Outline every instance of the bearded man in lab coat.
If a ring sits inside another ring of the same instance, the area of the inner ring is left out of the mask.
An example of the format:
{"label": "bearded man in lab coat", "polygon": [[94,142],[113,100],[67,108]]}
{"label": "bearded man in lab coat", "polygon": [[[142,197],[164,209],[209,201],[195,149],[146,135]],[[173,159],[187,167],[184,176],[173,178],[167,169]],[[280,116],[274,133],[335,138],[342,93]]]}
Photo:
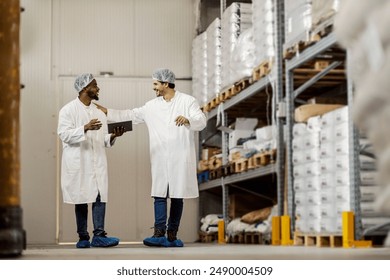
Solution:
{"label": "bearded man in lab coat", "polygon": [[[116,128],[112,134],[108,134],[107,122],[106,115],[93,104],[91,104],[91,100],[98,100],[99,90],[97,83],[92,74],[82,74],[77,77],[74,84],[75,88],[79,94],[77,98],[65,105],[59,112],[58,133],[63,145],[61,176],[61,185],[64,203],[75,204],[75,210],[77,229],[79,240],[76,245],[77,248],[102,247],[118,246],[119,239],[114,237],[107,237],[104,228],[105,215],[108,189],[107,162],[105,148],[110,147],[114,144],[116,137],[123,135],[123,128]],[[88,203],[92,203],[92,210],[93,224],[94,228],[92,242],[89,241],[90,237],[87,229]]]}
{"label": "bearded man in lab coat", "polygon": [[[195,98],[187,94],[175,90],[175,75],[170,69],[157,69],[153,74],[153,88],[158,98],[149,101],[142,107],[129,110],[113,110],[97,105],[106,114],[109,121],[121,121],[132,120],[134,124],[145,123],[149,131],[152,183],[151,195],[154,199],[154,235],[144,239],[144,244],[148,246],[183,247],[183,242],[177,236],[183,209],[183,198],[195,198],[199,196],[196,172],[196,154],[194,140],[194,131],[201,131],[206,125],[206,117],[200,108]],[[167,198],[170,198],[171,204],[169,218],[167,224]],[[164,236],[167,229],[167,238]]]}

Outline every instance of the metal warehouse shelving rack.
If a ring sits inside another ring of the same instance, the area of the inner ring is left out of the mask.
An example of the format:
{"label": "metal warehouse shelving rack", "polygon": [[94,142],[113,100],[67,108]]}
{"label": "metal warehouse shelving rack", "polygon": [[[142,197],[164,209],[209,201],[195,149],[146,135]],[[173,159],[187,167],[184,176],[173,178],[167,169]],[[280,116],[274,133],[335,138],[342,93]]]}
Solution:
{"label": "metal warehouse shelving rack", "polygon": [[[338,49],[335,35],[331,33],[303,51],[298,55],[286,61],[285,66],[286,88],[287,116],[286,115],[287,129],[287,136],[286,134],[287,148],[288,190],[288,212],[290,217],[295,217],[293,179],[292,144],[292,131],[294,120],[293,116],[295,107],[295,103],[302,103],[301,97],[304,92],[318,83],[338,67],[342,67],[348,57],[347,53],[342,54],[342,52],[337,53],[337,55],[328,57],[332,52],[326,53],[334,48]],[[349,157],[350,195],[350,206],[355,215],[355,239],[361,239],[362,235],[362,229],[360,205],[360,190],[359,153],[359,138],[357,130],[352,121],[351,110],[349,110],[349,122],[348,126],[349,130]],[[326,58],[330,59],[330,64],[297,88],[294,90],[294,71],[306,63],[317,58]],[[352,83],[347,76],[345,82],[347,83],[347,100],[350,107],[353,103],[353,88]],[[294,219],[291,219],[291,226],[292,232],[295,228]]]}
{"label": "metal warehouse shelving rack", "polygon": [[[264,97],[260,98],[268,88],[272,88],[272,93],[274,97],[274,107],[277,131],[277,152],[276,161],[266,166],[227,176],[199,184],[199,190],[203,193],[211,192],[217,195],[217,199],[222,200],[223,216],[226,222],[228,217],[229,187],[253,193],[253,191],[244,187],[238,187],[237,184],[251,181],[257,183],[271,175],[273,187],[276,191],[273,201],[278,204],[278,216],[287,215],[291,218],[290,234],[295,231],[295,217],[293,165],[292,156],[292,131],[294,123],[294,110],[299,105],[307,103],[308,99],[315,97],[341,98],[344,104],[348,104],[349,108],[353,107],[353,83],[346,73],[349,66],[349,53],[338,45],[335,34],[330,30],[332,19],[327,20],[312,30],[312,34],[320,35],[302,51],[292,56],[283,57],[284,31],[284,0],[273,0],[275,16],[275,55],[272,68],[272,86],[268,75],[249,86],[208,113],[208,120],[221,117],[221,127],[228,126],[228,117],[257,117],[250,114],[250,106],[260,108],[265,102]],[[350,108],[348,121],[348,136],[350,199],[350,208],[354,215],[354,226],[355,240],[361,240],[366,232],[374,229],[363,229],[362,221],[360,185],[361,183],[359,154],[360,150],[359,139],[360,135],[352,120],[352,110]],[[228,134],[221,129],[222,143],[223,165],[227,163],[228,145]],[[318,69],[313,69],[313,63],[318,60],[328,62]],[[226,6],[226,1],[221,0],[221,15]],[[242,103],[247,103],[246,107],[242,107]],[[199,203],[202,210],[202,198]],[[200,139],[200,145],[204,139]]]}
{"label": "metal warehouse shelving rack", "polygon": [[[278,158],[275,163],[271,163],[265,166],[256,168],[252,170],[248,170],[244,172],[238,173],[208,181],[200,184],[199,189],[201,192],[211,190],[217,188],[222,188],[222,212],[225,222],[228,218],[228,209],[229,187],[232,186],[238,189],[235,184],[249,180],[255,180],[258,178],[273,174],[277,174],[277,166]],[[251,98],[255,98],[263,94],[265,89],[270,86],[268,79],[266,77],[254,83],[235,96],[228,100],[218,107],[211,110],[207,116],[208,120],[219,116],[223,116],[221,126],[227,126],[227,115],[226,111],[240,105]],[[223,164],[227,164],[227,133],[221,130],[222,138]],[[247,191],[243,188],[240,188],[241,191]],[[246,190],[250,192],[252,191]]]}
{"label": "metal warehouse shelving rack", "polygon": [[[276,162],[265,166],[220,178],[200,184],[199,189],[201,192],[213,190],[217,188],[221,188],[222,194],[222,207],[224,220],[227,221],[228,217],[229,186],[251,193],[255,193],[244,187],[237,187],[237,183],[263,178],[267,176],[272,176],[273,180],[276,178],[276,192],[277,201],[283,201],[285,175],[284,174],[285,162],[284,155],[285,153],[283,136],[284,116],[280,118],[277,118],[277,145]],[[263,94],[271,85],[269,78],[266,76],[255,82],[243,90],[238,94],[227,100],[218,107],[211,110],[207,116],[209,120],[216,117],[221,117],[221,126],[227,126],[227,119],[229,115],[229,110],[237,107],[251,99],[256,100],[257,105],[261,105],[264,99],[255,99]],[[276,72],[275,77],[276,81],[275,86],[272,90],[272,94],[276,95],[277,104],[282,104],[284,99],[283,90],[283,60],[282,53],[284,34],[283,19],[282,12],[284,9],[284,0],[274,0],[275,10],[275,34],[277,34],[276,43],[276,54],[272,69]],[[228,134],[222,130],[222,151],[223,157],[222,164],[227,164],[227,153],[228,155],[227,140]],[[280,216],[283,212],[283,203],[278,203],[278,210]],[[221,0],[221,16],[226,5],[226,1]],[[201,140],[200,146],[203,141]],[[276,200],[272,199],[275,203]]]}

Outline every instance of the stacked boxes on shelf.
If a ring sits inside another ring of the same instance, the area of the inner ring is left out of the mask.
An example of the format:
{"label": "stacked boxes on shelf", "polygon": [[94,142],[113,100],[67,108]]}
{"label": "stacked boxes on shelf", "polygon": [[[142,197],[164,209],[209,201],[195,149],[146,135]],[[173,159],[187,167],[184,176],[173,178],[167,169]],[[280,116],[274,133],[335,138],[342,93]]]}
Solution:
{"label": "stacked boxes on shelf", "polygon": [[348,119],[348,107],[344,107],[327,113],[322,116],[310,117],[307,123],[298,123],[293,126],[293,167],[295,199],[297,219],[296,224],[296,228],[297,232],[306,233],[331,233],[341,234],[342,230],[342,211],[350,211],[350,187],[349,164]]}
{"label": "stacked boxes on shelf", "polygon": [[352,155],[349,154],[349,117],[348,106],[324,114],[321,118],[320,147],[320,159],[321,173],[320,177],[321,197],[321,232],[342,234],[342,211],[351,211],[351,203],[350,201],[351,191],[349,159]]}
{"label": "stacked boxes on shelf", "polygon": [[294,182],[295,200],[297,221],[296,222],[296,230],[301,233],[314,232],[318,232],[320,229],[320,214],[320,200],[319,195],[320,187],[319,164],[320,159],[319,138],[319,117],[313,117],[308,120],[308,124],[302,123],[295,124],[293,128],[293,170]]}

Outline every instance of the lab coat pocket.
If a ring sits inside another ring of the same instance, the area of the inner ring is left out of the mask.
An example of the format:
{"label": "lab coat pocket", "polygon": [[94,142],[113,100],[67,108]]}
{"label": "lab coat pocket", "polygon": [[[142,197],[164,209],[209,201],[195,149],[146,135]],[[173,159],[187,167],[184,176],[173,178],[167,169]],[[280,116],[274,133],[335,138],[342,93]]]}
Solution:
{"label": "lab coat pocket", "polygon": [[70,148],[70,149],[65,150],[63,153],[63,158],[62,162],[64,165],[65,170],[70,173],[71,172],[79,172],[80,170],[80,152],[79,148],[75,149]]}

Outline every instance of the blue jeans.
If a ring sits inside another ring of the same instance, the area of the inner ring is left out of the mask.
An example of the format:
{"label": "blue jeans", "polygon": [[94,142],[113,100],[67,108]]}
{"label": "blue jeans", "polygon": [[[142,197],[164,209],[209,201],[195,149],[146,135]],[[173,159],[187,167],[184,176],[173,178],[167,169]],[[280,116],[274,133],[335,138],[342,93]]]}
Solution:
{"label": "blue jeans", "polygon": [[[154,208],[155,220],[154,227],[162,230],[165,232],[167,227],[166,223],[167,219],[167,198],[154,197]],[[179,227],[182,214],[183,210],[183,199],[171,198],[170,213],[168,221],[168,231],[177,231]]]}
{"label": "blue jeans", "polygon": [[[92,203],[92,214],[94,229],[93,234],[99,236],[103,236],[106,234],[104,230],[105,213],[106,209],[106,203],[101,201],[100,194],[98,194],[96,202]],[[80,240],[89,240],[90,238],[87,228],[88,212],[88,204],[76,204],[75,207],[77,230]]]}

